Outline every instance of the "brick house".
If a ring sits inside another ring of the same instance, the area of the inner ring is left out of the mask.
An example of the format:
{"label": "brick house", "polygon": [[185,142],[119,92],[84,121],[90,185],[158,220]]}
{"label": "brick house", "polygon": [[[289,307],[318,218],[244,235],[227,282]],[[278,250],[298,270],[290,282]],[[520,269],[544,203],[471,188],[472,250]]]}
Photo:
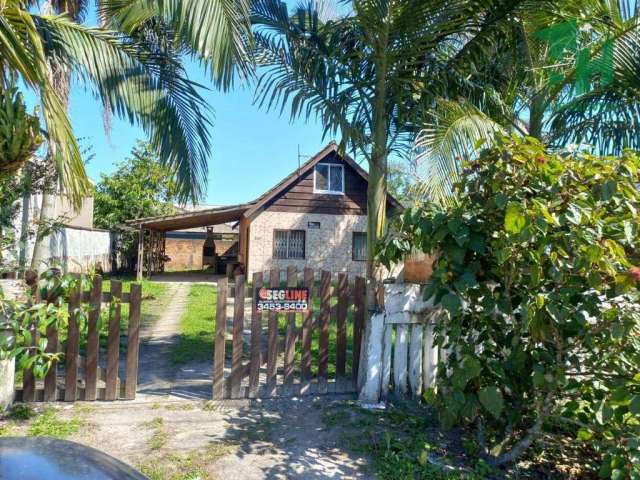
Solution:
{"label": "brick house", "polygon": [[[238,232],[237,258],[229,257],[225,260],[232,270],[237,267],[249,275],[274,268],[283,269],[293,264],[300,269],[307,267],[361,275],[365,273],[367,216],[367,172],[348,156],[339,155],[337,144],[332,142],[280,182],[253,202],[161,217],[137,219],[127,223],[143,232],[148,231],[161,236],[167,241],[171,231],[235,222],[232,228]],[[391,213],[403,209],[398,201],[389,195],[387,207]],[[154,252],[147,251],[145,255],[154,256]],[[144,242],[140,243],[144,253]]]}

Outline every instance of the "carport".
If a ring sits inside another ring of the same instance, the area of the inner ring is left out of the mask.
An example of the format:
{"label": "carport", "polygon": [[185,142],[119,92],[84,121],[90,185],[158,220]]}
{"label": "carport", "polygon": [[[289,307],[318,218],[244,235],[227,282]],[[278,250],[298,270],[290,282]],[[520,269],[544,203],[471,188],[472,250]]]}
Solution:
{"label": "carport", "polygon": [[166,233],[170,231],[182,230],[187,228],[212,226],[232,222],[239,222],[239,237],[238,264],[243,265],[245,261],[247,250],[247,231],[244,224],[246,220],[243,214],[255,204],[249,203],[186,212],[177,214],[163,216],[140,218],[132,220],[126,222],[128,226],[137,230],[138,234],[137,279],[141,280],[145,272],[148,276],[164,271]]}

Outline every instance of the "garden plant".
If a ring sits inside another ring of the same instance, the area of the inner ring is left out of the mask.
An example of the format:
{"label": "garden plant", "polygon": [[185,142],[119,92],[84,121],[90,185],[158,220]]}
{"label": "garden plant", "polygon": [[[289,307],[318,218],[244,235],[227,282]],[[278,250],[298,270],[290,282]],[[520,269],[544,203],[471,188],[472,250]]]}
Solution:
{"label": "garden plant", "polygon": [[443,427],[462,426],[474,431],[479,456],[495,466],[514,462],[528,452],[542,434],[571,439],[591,453],[584,463],[606,478],[640,478],[640,329],[637,290],[640,273],[637,259],[640,157],[631,151],[617,157],[602,157],[576,152],[549,152],[537,139],[500,136],[463,173],[455,188],[456,200],[449,206],[428,205],[404,212],[379,247],[379,259],[388,264],[415,248],[437,255],[433,276],[424,293],[442,307],[436,321],[436,341],[441,350],[437,391],[429,390],[424,398],[436,407]]}

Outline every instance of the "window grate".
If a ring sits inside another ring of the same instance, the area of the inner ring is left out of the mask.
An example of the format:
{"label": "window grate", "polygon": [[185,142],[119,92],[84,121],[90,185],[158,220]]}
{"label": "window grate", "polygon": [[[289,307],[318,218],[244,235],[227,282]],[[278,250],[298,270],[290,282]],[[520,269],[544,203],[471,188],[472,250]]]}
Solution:
{"label": "window grate", "polygon": [[273,258],[280,259],[305,259],[305,230],[274,230]]}
{"label": "window grate", "polygon": [[357,261],[366,261],[366,232],[353,232],[352,243],[352,260]]}

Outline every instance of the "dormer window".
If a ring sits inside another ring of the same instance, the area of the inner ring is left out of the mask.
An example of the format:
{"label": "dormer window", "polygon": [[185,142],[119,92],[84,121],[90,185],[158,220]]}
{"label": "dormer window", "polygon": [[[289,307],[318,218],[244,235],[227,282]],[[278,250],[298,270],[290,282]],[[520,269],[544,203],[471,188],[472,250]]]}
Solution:
{"label": "dormer window", "polygon": [[319,163],[315,166],[314,175],[314,193],[337,194],[344,194],[344,166],[340,164]]}

